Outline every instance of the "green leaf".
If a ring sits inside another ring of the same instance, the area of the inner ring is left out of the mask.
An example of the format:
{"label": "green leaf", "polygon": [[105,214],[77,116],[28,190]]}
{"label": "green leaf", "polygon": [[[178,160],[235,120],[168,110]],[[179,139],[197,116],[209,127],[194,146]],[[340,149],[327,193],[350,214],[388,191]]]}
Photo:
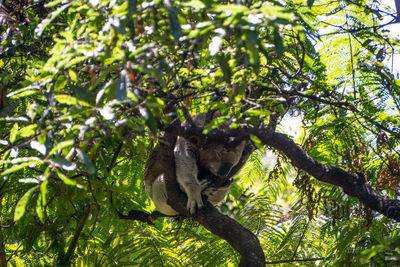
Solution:
{"label": "green leaf", "polygon": [[139,139],[137,140],[136,141],[136,150],[137,150],[139,154],[146,155],[147,155],[147,151],[145,143],[143,142]]}
{"label": "green leaf", "polygon": [[223,72],[223,77],[225,81],[229,84],[231,83],[231,79],[232,73],[229,65],[226,59],[225,55],[222,54],[217,57],[218,61]]}
{"label": "green leaf", "polygon": [[118,100],[122,101],[126,99],[127,95],[127,71],[122,69],[120,77],[118,84],[116,88],[116,96]]}
{"label": "green leaf", "polygon": [[307,4],[310,9],[313,5],[315,1],[316,0],[307,0]]}
{"label": "green leaf", "polygon": [[49,155],[52,155],[57,152],[65,148],[72,146],[74,144],[74,140],[65,140],[67,141],[63,141],[54,146],[50,152],[49,151]]}
{"label": "green leaf", "polygon": [[[280,6],[276,6],[265,4],[267,5],[262,5],[260,9],[261,13],[268,17],[277,17],[284,20],[285,21],[293,21],[296,17],[294,13],[294,12],[289,11],[286,7]],[[282,20],[279,21],[283,22]]]}
{"label": "green leaf", "polygon": [[90,174],[94,174],[96,170],[89,156],[83,151],[79,149],[76,149],[77,155],[77,156],[79,159],[83,164],[85,171],[86,171]]}
{"label": "green leaf", "polygon": [[18,221],[24,215],[27,204],[31,196],[37,187],[37,186],[34,187],[28,190],[18,202],[15,209],[14,216],[14,221]]}
{"label": "green leaf", "polygon": [[89,103],[93,102],[93,96],[91,93],[90,88],[89,90],[86,88],[79,86],[75,85],[71,85],[72,88],[75,96],[79,97],[80,99]]}
{"label": "green leaf", "polygon": [[253,142],[256,147],[259,148],[263,147],[263,143],[257,136],[251,135],[250,134],[250,138]]}
{"label": "green leaf", "polygon": [[46,3],[45,7],[48,8],[49,8],[53,7],[59,4],[65,0],[54,0],[56,1],[52,1],[48,3]]}
{"label": "green leaf", "polygon": [[69,70],[69,75],[72,81],[77,82],[78,82],[78,78],[77,74],[74,70],[70,69]]}
{"label": "green leaf", "polygon": [[173,5],[173,3],[169,0],[164,0],[164,4],[167,11],[168,11],[168,15],[172,32],[173,38],[174,36],[175,41],[179,41],[179,39],[181,35],[181,29],[180,22],[178,18],[178,13],[176,9]]}
{"label": "green leaf", "polygon": [[45,144],[42,144],[42,143],[35,140],[34,140],[30,142],[31,147],[39,152],[43,155],[46,155],[47,153],[47,148]]}
{"label": "green leaf", "polygon": [[41,222],[44,223],[45,221],[45,207],[47,203],[46,199],[47,189],[48,180],[46,180],[40,184],[40,193],[37,200],[36,211],[37,214]]}
{"label": "green leaf", "polygon": [[279,32],[279,28],[274,28],[273,34],[275,47],[276,52],[278,57],[281,58],[283,56],[284,50],[284,46],[282,37],[281,37]]}
{"label": "green leaf", "polygon": [[198,9],[201,9],[205,7],[205,5],[202,1],[198,0],[192,0],[188,2],[182,2],[182,5],[186,7]]}
{"label": "green leaf", "polygon": [[89,57],[87,56],[77,56],[73,58],[64,65],[65,68],[68,68],[73,66],[87,59]]}
{"label": "green leaf", "polygon": [[18,128],[18,123],[15,123],[12,128],[10,132],[10,135],[9,140],[12,145],[15,142],[17,135],[19,127]]}
{"label": "green leaf", "polygon": [[250,64],[251,64],[257,68],[259,67],[259,55],[258,50],[254,44],[254,37],[255,38],[255,44],[257,41],[257,37],[255,37],[254,36],[254,33],[247,31],[246,34],[245,41],[247,49],[246,52],[247,50],[248,56],[249,54]]}
{"label": "green leaf", "polygon": [[76,169],[76,164],[73,163],[65,159],[55,159],[51,160],[51,162],[55,167],[59,167],[63,169],[68,171],[72,171]]}
{"label": "green leaf", "polygon": [[76,181],[73,180],[69,178],[65,175],[57,170],[56,172],[58,176],[65,184],[74,186],[76,185]]}
{"label": "green leaf", "polygon": [[37,36],[41,36],[46,27],[59,15],[66,9],[72,5],[73,3],[74,2],[70,2],[58,8],[57,10],[50,13],[49,17],[45,19],[39,24],[35,30]]}
{"label": "green leaf", "polygon": [[231,118],[228,116],[221,116],[214,119],[204,127],[203,134],[207,134],[212,130],[218,127],[224,123]]}
{"label": "green leaf", "polygon": [[54,87],[54,91],[57,92],[63,91],[67,82],[67,77],[63,75],[61,76],[59,76],[55,83]]}
{"label": "green leaf", "polygon": [[12,95],[9,95],[10,99],[16,99],[28,96],[37,94],[38,92],[38,90],[36,89],[22,89],[15,92],[13,92]]}
{"label": "green leaf", "polygon": [[30,125],[29,125],[20,129],[19,132],[19,136],[23,137],[24,138],[32,136],[37,133],[37,126],[36,124],[32,124]]}
{"label": "green leaf", "polygon": [[229,14],[230,16],[234,16],[238,14],[242,14],[249,10],[249,8],[243,5],[233,4],[229,4],[225,5],[221,4],[220,5],[216,5],[214,10],[216,11],[214,12],[224,12],[225,14]]}
{"label": "green leaf", "polygon": [[59,95],[55,95],[55,97],[56,101],[62,104],[73,105],[78,105],[88,107],[90,107],[90,104],[82,100],[80,100],[75,97],[69,95],[61,94]]}
{"label": "green leaf", "polygon": [[30,165],[33,165],[37,163],[37,161],[27,161],[29,162],[24,162],[20,164],[13,164],[12,167],[7,169],[0,174],[1,175],[3,176],[20,170]]}

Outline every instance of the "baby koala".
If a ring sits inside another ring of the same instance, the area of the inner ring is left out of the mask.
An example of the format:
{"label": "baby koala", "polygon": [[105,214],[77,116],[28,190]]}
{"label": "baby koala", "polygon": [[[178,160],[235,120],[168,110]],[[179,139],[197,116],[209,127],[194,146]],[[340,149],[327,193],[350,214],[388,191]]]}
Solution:
{"label": "baby koala", "polygon": [[[178,137],[174,151],[176,170],[176,174],[177,180],[181,188],[186,194],[188,198],[187,204],[187,208],[191,214],[195,213],[197,209],[203,206],[201,194],[207,195],[209,200],[213,205],[217,204],[223,200],[229,190],[229,184],[217,188],[213,187],[211,182],[203,177],[198,177],[199,173],[199,169],[203,168],[211,172],[214,176],[227,177],[230,173],[233,167],[239,163],[247,141],[242,141],[239,145],[231,149],[229,149],[222,144],[212,144],[201,147],[197,147],[183,137]],[[204,127],[206,121],[207,113],[201,113],[193,116],[192,120],[198,127]],[[184,126],[189,122],[184,122]]]}

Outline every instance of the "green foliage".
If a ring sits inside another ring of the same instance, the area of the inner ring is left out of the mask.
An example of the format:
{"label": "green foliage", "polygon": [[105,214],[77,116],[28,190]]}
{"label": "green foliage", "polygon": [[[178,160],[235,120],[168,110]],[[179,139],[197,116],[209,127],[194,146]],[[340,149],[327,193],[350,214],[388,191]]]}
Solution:
{"label": "green foliage", "polygon": [[[126,214],[132,209],[150,212],[155,209],[142,185],[143,170],[149,152],[158,140],[160,125],[167,125],[177,117],[183,120],[182,104],[193,114],[216,108],[222,116],[207,125],[205,133],[227,121],[235,128],[242,124],[258,126],[266,124],[275,113],[281,117],[301,116],[303,129],[297,141],[315,160],[353,172],[363,172],[371,185],[380,185],[381,193],[398,198],[399,175],[390,171],[398,167],[400,82],[382,62],[400,45],[379,27],[380,14],[373,4],[344,1],[214,1],[210,0],[156,1],[129,0],[37,1],[10,1],[1,1],[10,8],[9,13],[0,13],[1,28],[0,59],[0,139],[0,265],[4,264],[3,253],[10,266],[34,266],[64,264],[91,266],[135,265],[158,266],[237,266],[240,257],[229,245],[190,220],[181,221],[168,218],[157,218],[154,226],[118,219],[114,208]],[[385,265],[399,259],[398,228],[395,223],[367,209],[335,187],[325,185],[292,168],[279,151],[269,152],[256,137],[251,137],[258,148],[235,180],[227,200],[220,207],[221,211],[233,217],[258,236],[268,261],[282,264],[301,259],[304,266],[363,265]],[[293,135],[287,123],[278,125],[278,131]]]}

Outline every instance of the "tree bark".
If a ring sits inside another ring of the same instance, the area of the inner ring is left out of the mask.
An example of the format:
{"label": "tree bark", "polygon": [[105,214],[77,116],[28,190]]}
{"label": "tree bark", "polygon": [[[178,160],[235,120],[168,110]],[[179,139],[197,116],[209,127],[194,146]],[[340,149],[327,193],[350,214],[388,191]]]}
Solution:
{"label": "tree bark", "polygon": [[4,241],[0,239],[0,267],[7,267],[7,261],[6,257],[5,246],[3,242]]}

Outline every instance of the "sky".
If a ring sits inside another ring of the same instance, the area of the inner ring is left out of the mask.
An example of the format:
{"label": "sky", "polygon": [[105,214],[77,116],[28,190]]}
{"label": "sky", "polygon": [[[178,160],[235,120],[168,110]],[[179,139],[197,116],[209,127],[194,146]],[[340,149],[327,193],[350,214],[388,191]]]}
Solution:
{"label": "sky", "polygon": [[[390,58],[388,62],[387,63],[388,67],[392,69],[393,73],[398,76],[395,78],[399,79],[400,67],[400,51],[396,51],[394,57]],[[389,30],[391,35],[395,37],[400,38],[400,23],[395,23],[397,24],[392,24],[385,27],[385,29]],[[396,12],[395,4],[395,0],[382,0],[382,5],[386,5],[391,7],[394,13]],[[382,21],[385,23],[389,20],[387,19]],[[392,68],[393,65],[393,70]]]}
{"label": "sky", "polygon": [[[390,30],[393,35],[399,37],[400,37],[400,23],[395,23],[397,24],[392,24],[388,26],[387,26],[384,28]],[[381,4],[386,5],[392,8],[394,14],[396,12],[395,5],[395,0],[382,0]]]}

